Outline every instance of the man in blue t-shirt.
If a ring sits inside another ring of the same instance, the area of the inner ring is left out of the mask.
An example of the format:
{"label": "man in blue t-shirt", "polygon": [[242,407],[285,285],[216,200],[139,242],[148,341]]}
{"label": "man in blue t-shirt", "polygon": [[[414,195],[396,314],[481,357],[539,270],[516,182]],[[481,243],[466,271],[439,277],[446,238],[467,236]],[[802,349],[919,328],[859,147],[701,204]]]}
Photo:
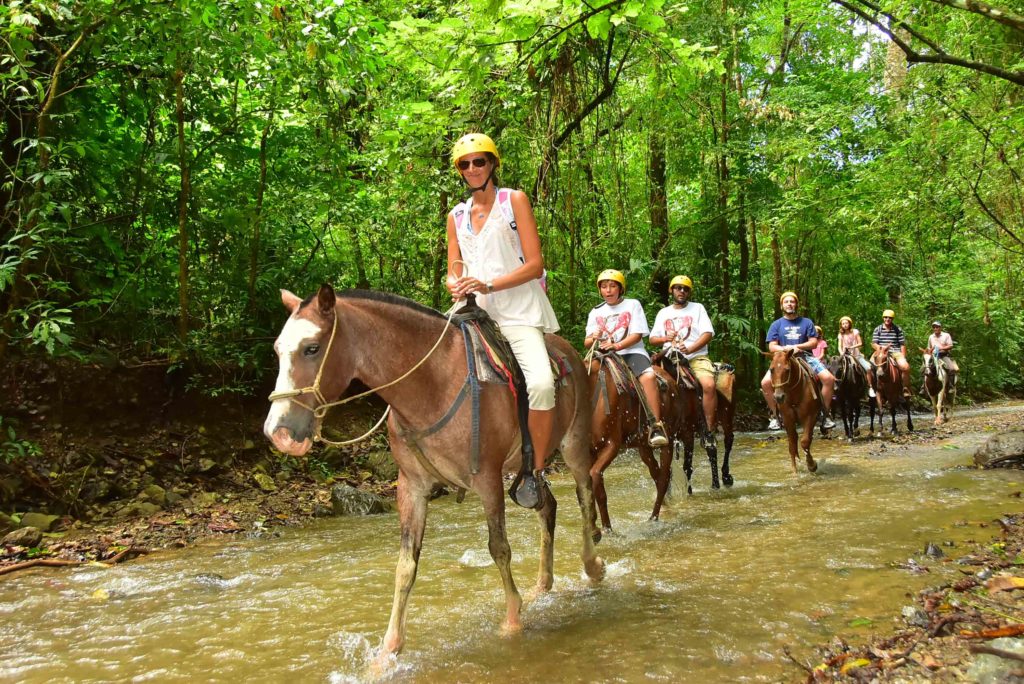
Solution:
{"label": "man in blue t-shirt", "polygon": [[[766,336],[769,351],[775,352],[794,347],[817,375],[822,385],[821,391],[825,414],[824,425],[825,429],[836,427],[830,412],[834,385],[834,378],[825,366],[810,353],[819,342],[813,321],[796,313],[799,301],[795,292],[785,292],[780,298],[781,307],[784,315],[772,323]],[[761,384],[762,391],[772,416],[769,423],[769,430],[782,430],[779,418],[778,405],[775,399],[769,370],[762,379]]]}

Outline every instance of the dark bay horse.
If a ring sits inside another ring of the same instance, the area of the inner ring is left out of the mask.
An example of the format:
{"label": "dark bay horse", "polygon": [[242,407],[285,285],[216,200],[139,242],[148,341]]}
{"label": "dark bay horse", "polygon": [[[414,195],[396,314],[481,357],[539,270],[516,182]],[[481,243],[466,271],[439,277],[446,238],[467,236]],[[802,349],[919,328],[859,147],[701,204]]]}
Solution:
{"label": "dark bay horse", "polygon": [[794,355],[794,350],[790,348],[783,351],[763,353],[771,359],[770,367],[771,381],[775,397],[782,415],[787,436],[792,472],[797,473],[796,461],[798,440],[796,428],[798,421],[802,427],[802,434],[799,439],[799,445],[804,454],[808,471],[814,473],[817,469],[817,465],[811,454],[810,448],[816,423],[821,409],[820,391],[816,385],[811,371],[802,367]]}
{"label": "dark bay horse", "polygon": [[948,420],[952,405],[955,400],[957,379],[957,372],[948,369],[941,359],[937,359],[926,349],[919,349],[923,356],[922,371],[924,390],[931,402],[935,417],[934,425],[940,425]]}
{"label": "dark bay horse", "polygon": [[[658,520],[669,484],[674,443],[686,429],[681,416],[686,407],[681,404],[687,400],[680,396],[675,382],[660,366],[653,367],[659,378],[662,420],[669,440],[667,445],[659,448],[660,460],[654,458],[654,449],[649,445],[644,410],[637,391],[619,391],[618,387],[624,384],[621,373],[631,374],[625,363],[609,354],[597,352],[591,360],[588,373],[592,402],[591,452],[593,456],[591,471],[595,501],[604,531],[611,531],[606,492],[603,474],[623,448],[636,448],[656,485],[656,497],[650,520]],[[692,452],[693,432],[691,427],[688,437]],[[616,384],[616,373],[621,381]]]}
{"label": "dark bay horse", "polygon": [[829,370],[835,376],[836,380],[832,406],[839,408],[847,438],[852,441],[858,428],[861,407],[861,403],[867,388],[867,381],[856,359],[848,353],[834,357],[829,361]]}
{"label": "dark bay horse", "polygon": [[[903,396],[903,388],[901,371],[894,360],[890,356],[886,347],[882,347],[872,355],[872,361],[875,365],[876,381],[876,401],[879,418],[879,437],[884,426],[884,408],[888,406],[891,418],[891,434],[897,434],[896,414],[898,410],[905,410],[907,415],[907,431],[913,431],[913,426],[909,398]],[[872,403],[871,410],[871,431],[874,435],[874,411],[876,406]]]}
{"label": "dark bay horse", "polygon": [[[471,464],[472,402],[457,403],[468,385],[468,365],[462,335],[440,313],[403,298],[378,292],[350,291],[337,296],[331,286],[323,285],[315,297],[303,300],[284,290],[281,299],[291,314],[275,344],[280,366],[276,389],[263,431],[277,449],[294,456],[305,455],[318,432],[320,416],[312,410],[335,401],[355,379],[374,389],[391,407],[388,426],[391,451],[398,466],[397,503],[401,536],[390,622],[381,646],[381,656],[398,653],[404,646],[407,604],[417,571],[429,498],[435,483],[476,492],[482,501],[489,533],[488,546],[504,585],[506,608],[503,631],[519,631],[522,601],[510,571],[511,551],[506,536],[503,473],[517,470],[521,463],[519,430],[514,399],[508,388],[493,383],[481,386],[478,472]],[[558,384],[554,439],[576,483],[576,492],[582,514],[582,557],[586,574],[596,581],[604,575],[604,562],[595,551],[596,529],[590,473],[590,405],[586,375],[579,356],[564,339],[549,334],[545,341],[569,360],[572,371]],[[553,580],[553,544],[557,503],[545,486],[542,490],[543,504],[538,513],[542,528],[541,559],[536,588],[542,592],[551,588]],[[413,369],[406,379],[391,382]]]}
{"label": "dark bay horse", "polygon": [[[716,375],[715,381],[717,394],[716,413],[717,424],[722,429],[724,441],[724,453],[721,464],[721,484],[719,478],[718,453],[717,445],[712,434],[705,434],[700,441],[707,454],[711,473],[711,489],[719,489],[722,484],[729,488],[735,483],[730,471],[730,456],[734,441],[734,418],[735,414],[734,391],[735,375],[731,372],[722,371]],[[701,399],[697,395],[696,389],[690,389],[680,374],[684,372],[677,364],[685,362],[685,358],[678,354],[665,355],[661,352],[654,357],[677,382],[679,393],[684,400],[681,405],[683,428],[678,436],[684,452],[683,466],[686,479],[687,493],[692,494],[691,480],[693,472],[694,434],[702,434],[707,428]],[[694,378],[688,382],[695,386],[699,382]]]}

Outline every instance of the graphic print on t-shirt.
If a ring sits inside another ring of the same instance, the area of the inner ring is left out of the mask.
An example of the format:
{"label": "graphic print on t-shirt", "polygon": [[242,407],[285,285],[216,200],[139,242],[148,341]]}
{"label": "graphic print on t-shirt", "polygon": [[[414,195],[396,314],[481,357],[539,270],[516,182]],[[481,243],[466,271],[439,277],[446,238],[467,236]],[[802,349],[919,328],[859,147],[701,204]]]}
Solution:
{"label": "graphic print on t-shirt", "polygon": [[599,335],[600,339],[606,339],[612,342],[619,342],[627,335],[630,325],[631,319],[631,315],[629,311],[620,313],[612,314],[606,317],[598,316],[596,320],[599,331]]}
{"label": "graphic print on t-shirt", "polygon": [[782,336],[785,343],[794,345],[802,343],[803,341],[801,333],[801,327],[796,325],[787,325],[783,324],[782,329],[783,329]]}
{"label": "graphic print on t-shirt", "polygon": [[673,340],[676,339],[684,340],[689,337],[691,329],[693,325],[693,321],[692,317],[687,315],[667,319],[664,324],[666,336]]}

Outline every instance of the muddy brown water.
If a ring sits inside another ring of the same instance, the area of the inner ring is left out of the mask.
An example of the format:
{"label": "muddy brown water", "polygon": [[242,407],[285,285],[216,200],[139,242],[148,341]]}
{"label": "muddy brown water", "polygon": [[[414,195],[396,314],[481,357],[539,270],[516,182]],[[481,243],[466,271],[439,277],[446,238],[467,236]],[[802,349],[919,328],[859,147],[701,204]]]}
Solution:
{"label": "muddy brown water", "polygon": [[[479,502],[470,497],[461,506],[450,497],[432,502],[418,579],[411,599],[407,645],[391,676],[397,682],[679,682],[794,681],[802,676],[782,650],[811,659],[813,647],[837,634],[854,639],[893,629],[893,617],[910,593],[959,574],[956,564],[921,556],[927,542],[938,544],[952,558],[966,551],[964,540],[995,533],[978,525],[1022,506],[1011,494],[1024,488],[1021,471],[980,471],[962,468],[985,435],[968,433],[925,446],[895,447],[869,456],[869,442],[814,441],[820,473],[790,476],[784,441],[767,441],[764,433],[739,436],[733,456],[734,488],[712,493],[703,459],[695,475],[695,495],[684,496],[677,462],[675,494],[660,523],[646,521],[655,492],[644,467],[631,452],[620,457],[607,473],[614,530],[598,547],[609,566],[605,581],[595,586],[584,578],[578,554],[579,516],[568,474],[552,477],[559,504],[554,591],[525,607],[523,634],[502,638],[503,593],[489,554]],[[84,567],[66,571],[30,571],[0,582],[0,680],[22,682],[361,681],[387,624],[398,538],[396,516],[331,519],[274,536],[211,541],[183,551],[163,552],[112,568]],[[538,526],[532,513],[510,509],[509,526],[517,583],[526,591],[536,578]],[[920,576],[894,566],[912,558],[932,570]]]}

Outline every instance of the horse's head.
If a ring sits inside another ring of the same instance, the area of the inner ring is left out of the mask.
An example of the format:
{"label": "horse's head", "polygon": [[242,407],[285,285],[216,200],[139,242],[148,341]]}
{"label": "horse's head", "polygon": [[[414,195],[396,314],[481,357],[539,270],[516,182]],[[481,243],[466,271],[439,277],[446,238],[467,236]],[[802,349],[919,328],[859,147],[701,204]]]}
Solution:
{"label": "horse's head", "polygon": [[319,416],[313,413],[318,406],[338,398],[351,381],[351,370],[343,368],[343,355],[339,353],[340,341],[337,320],[335,291],[328,285],[322,285],[315,298],[303,301],[287,290],[281,290],[282,303],[291,313],[274,345],[279,361],[279,372],[274,392],[270,397],[272,404],[264,425],[264,433],[278,450],[293,456],[304,455],[310,448]]}
{"label": "horse's head", "polygon": [[782,403],[785,397],[785,388],[790,382],[792,370],[791,361],[795,351],[792,347],[788,349],[774,352],[763,352],[763,354],[771,359],[769,370],[771,375],[771,381],[774,392],[774,396],[777,402]]}
{"label": "horse's head", "polygon": [[918,348],[922,355],[922,374],[926,377],[936,375],[936,365],[934,364],[932,354],[926,349]]}

